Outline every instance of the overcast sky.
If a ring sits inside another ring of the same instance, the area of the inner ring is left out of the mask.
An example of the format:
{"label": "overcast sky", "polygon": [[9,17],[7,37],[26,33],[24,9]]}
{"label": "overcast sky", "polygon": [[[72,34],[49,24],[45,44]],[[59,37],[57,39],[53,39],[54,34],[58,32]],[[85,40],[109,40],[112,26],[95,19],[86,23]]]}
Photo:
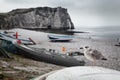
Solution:
{"label": "overcast sky", "polygon": [[0,0],[0,4],[1,8],[0,7],[0,12],[7,12],[12,10],[13,9],[22,8],[39,7],[49,6],[50,7],[56,7],[60,6],[68,9],[68,11],[75,26],[91,26],[89,27],[94,26],[119,26],[120,24],[120,0]]}

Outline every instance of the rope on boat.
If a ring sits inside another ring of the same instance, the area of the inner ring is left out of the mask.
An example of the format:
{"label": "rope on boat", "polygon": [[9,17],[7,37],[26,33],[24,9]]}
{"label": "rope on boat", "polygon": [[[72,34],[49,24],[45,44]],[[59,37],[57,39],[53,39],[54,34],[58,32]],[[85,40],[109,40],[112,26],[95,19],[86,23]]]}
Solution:
{"label": "rope on boat", "polygon": [[11,58],[8,54],[4,49],[0,47],[0,52],[1,56],[3,56],[5,58]]}

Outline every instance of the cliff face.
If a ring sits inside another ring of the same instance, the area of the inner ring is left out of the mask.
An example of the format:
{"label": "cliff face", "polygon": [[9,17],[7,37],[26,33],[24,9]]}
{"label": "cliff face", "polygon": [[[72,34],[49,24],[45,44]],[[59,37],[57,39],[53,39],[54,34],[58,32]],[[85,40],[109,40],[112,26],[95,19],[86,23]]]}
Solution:
{"label": "cliff face", "polygon": [[43,7],[38,7],[38,8],[22,9],[17,9],[10,12],[5,15],[1,14],[3,15],[0,14],[0,27],[1,29],[6,28],[4,29],[9,28],[7,29],[12,28],[45,28],[60,29],[74,29],[74,26],[67,11],[67,9],[59,7],[55,8]]}

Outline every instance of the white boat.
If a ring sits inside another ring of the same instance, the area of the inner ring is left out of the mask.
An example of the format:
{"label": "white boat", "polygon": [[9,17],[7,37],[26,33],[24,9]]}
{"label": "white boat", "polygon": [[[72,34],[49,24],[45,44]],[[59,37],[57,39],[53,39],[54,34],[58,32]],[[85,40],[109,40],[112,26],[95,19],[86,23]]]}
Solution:
{"label": "white boat", "polygon": [[54,34],[49,34],[48,37],[51,41],[71,41],[73,38],[74,37],[70,35],[66,35]]}
{"label": "white boat", "polygon": [[120,80],[120,71],[115,70],[111,69],[103,68],[104,67],[90,66],[80,66],[76,67],[71,67],[63,69],[48,73],[38,77],[31,79],[32,80]]}
{"label": "white boat", "polygon": [[19,39],[21,38],[16,39],[16,38],[10,35],[3,33],[0,32],[0,39],[9,40],[10,41],[14,39],[15,41],[15,39],[19,41],[20,40],[22,44],[29,45],[33,45],[34,44],[31,38],[25,39]]}

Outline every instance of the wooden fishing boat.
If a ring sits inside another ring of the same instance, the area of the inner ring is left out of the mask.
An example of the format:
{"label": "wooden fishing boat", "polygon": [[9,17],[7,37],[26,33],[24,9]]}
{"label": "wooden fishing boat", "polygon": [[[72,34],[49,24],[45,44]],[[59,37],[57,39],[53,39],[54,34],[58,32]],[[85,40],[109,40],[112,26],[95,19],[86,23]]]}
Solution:
{"label": "wooden fishing boat", "polygon": [[4,38],[0,37],[0,38],[2,41],[0,45],[2,47],[6,50],[13,53],[18,54],[19,52],[19,55],[23,55],[24,56],[35,60],[42,61],[55,64],[65,66],[81,66],[85,64],[85,63],[84,61],[80,61],[72,57],[65,54],[58,53],[54,52],[47,51],[47,50],[42,48],[38,48],[30,47],[29,45],[25,45],[21,43],[21,44],[16,41],[18,40],[10,37],[5,36],[7,37],[6,38],[4,37],[5,35],[2,35]]}
{"label": "wooden fishing boat", "polygon": [[[31,38],[25,39],[23,39],[17,38],[18,41],[23,44],[28,45],[36,44],[32,41],[32,39]],[[14,37],[12,36],[7,34],[1,33],[0,34],[0,38],[6,40],[13,41],[11,40],[17,39]]]}
{"label": "wooden fishing boat", "polygon": [[48,37],[51,41],[70,41],[74,38],[73,37],[69,35],[65,35],[55,34],[49,34]]}

